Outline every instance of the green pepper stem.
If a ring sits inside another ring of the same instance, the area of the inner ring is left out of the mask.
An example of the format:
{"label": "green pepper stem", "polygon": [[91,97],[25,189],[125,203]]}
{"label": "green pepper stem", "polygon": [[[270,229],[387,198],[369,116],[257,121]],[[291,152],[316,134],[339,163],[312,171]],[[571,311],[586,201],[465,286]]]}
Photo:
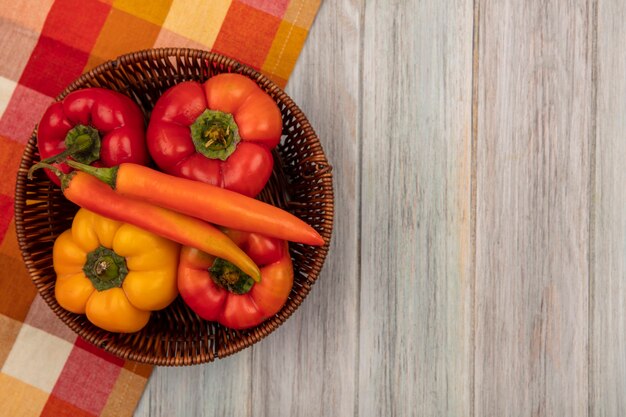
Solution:
{"label": "green pepper stem", "polygon": [[100,158],[101,139],[98,131],[93,127],[81,125],[77,125],[67,133],[65,140],[66,149],[61,153],[45,159],[41,162],[52,163],[56,163],[63,162],[70,157],[77,161],[87,164],[94,162]]}
{"label": "green pepper stem", "polygon": [[73,173],[65,174],[62,170],[55,166],[45,162],[41,161],[30,168],[27,174],[28,179],[32,181],[34,171],[42,168],[51,170],[60,180],[62,189],[64,190],[68,187],[72,177],[73,177]]}
{"label": "green pepper stem", "polygon": [[48,158],[42,160],[41,162],[51,163],[55,163],[62,162],[69,157],[76,153],[84,152],[84,151],[89,149],[92,143],[91,137],[88,135],[81,135],[76,138],[76,141],[74,145],[66,148],[63,152]]}
{"label": "green pepper stem", "polygon": [[229,261],[219,258],[217,258],[208,270],[212,279],[219,287],[223,288],[232,293],[237,294],[245,294],[249,292],[255,283],[255,280]]}
{"label": "green pepper stem", "polygon": [[71,160],[65,162],[71,167],[80,171],[82,171],[97,178],[110,186],[115,189],[117,177],[119,166],[109,167],[110,168],[99,167],[95,167]]}
{"label": "green pepper stem", "polygon": [[119,273],[119,269],[114,260],[111,256],[104,256],[97,260],[94,269],[94,271],[100,280],[106,281],[110,281],[117,277]]}
{"label": "green pepper stem", "polygon": [[121,287],[124,279],[129,272],[127,267],[125,258],[119,255],[112,250],[102,246],[100,246],[87,254],[87,259],[83,267],[83,271],[85,275],[92,283],[96,290],[101,291],[116,287]]}
{"label": "green pepper stem", "polygon": [[65,175],[62,171],[61,169],[44,161],[39,161],[41,162],[37,163],[30,168],[27,174],[28,179],[31,180],[33,179],[33,175],[35,170],[42,169],[48,169],[52,171],[60,178],[64,175]]}
{"label": "green pepper stem", "polygon": [[238,127],[232,114],[208,109],[201,113],[190,127],[192,140],[197,152],[211,159],[219,159],[223,161],[227,159],[235,150],[237,145],[241,139],[238,131]]}

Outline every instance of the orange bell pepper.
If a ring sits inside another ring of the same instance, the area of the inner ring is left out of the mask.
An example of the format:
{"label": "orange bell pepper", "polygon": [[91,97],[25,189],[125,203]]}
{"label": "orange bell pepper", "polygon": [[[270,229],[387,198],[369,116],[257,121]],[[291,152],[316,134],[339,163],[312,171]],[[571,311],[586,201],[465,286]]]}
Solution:
{"label": "orange bell pepper", "polygon": [[71,228],[62,233],[55,241],[53,249],[53,264],[57,277],[55,288],[55,296],[61,307],[78,314],[86,314],[89,321],[99,327],[112,332],[136,332],[147,324],[152,311],[162,309],[169,305],[178,295],[176,280],[178,258],[180,245],[131,225],[105,218],[85,209],[80,209],[75,216]]}

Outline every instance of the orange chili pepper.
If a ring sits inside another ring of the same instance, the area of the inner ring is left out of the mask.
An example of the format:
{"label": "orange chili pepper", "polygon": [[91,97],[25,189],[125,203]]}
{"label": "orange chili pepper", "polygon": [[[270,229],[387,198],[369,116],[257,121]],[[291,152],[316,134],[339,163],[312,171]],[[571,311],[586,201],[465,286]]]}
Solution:
{"label": "orange chili pepper", "polygon": [[317,231],[300,219],[282,209],[232,191],[201,182],[169,175],[137,164],[125,163],[109,168],[97,168],[69,160],[67,165],[95,176],[109,185],[119,193],[130,197],[142,200],[222,226],[242,231],[259,233],[266,236],[318,246],[326,243]]}
{"label": "orange chili pepper", "polygon": [[64,196],[75,204],[105,217],[131,224],[181,244],[191,246],[233,263],[256,281],[260,281],[260,270],[250,257],[229,238],[217,228],[201,220],[138,200],[132,199],[121,195],[110,188],[107,184],[88,174],[77,171],[65,174],[57,168],[48,164],[41,163],[33,166],[29,172],[29,178],[32,178],[32,172],[39,168],[47,168],[55,172],[59,177]]}

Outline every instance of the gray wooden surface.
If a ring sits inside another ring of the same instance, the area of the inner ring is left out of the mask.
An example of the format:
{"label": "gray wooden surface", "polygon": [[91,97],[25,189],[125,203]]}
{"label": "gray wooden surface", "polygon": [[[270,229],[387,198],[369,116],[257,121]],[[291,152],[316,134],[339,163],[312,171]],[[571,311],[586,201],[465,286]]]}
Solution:
{"label": "gray wooden surface", "polygon": [[302,307],[276,332],[252,348],[224,360],[202,366],[156,369],[135,414],[139,416],[572,416],[626,416],[626,3],[622,0],[497,1],[493,0],[324,0],[287,90],[310,118],[335,169],[336,217],[332,249],[320,279]]}

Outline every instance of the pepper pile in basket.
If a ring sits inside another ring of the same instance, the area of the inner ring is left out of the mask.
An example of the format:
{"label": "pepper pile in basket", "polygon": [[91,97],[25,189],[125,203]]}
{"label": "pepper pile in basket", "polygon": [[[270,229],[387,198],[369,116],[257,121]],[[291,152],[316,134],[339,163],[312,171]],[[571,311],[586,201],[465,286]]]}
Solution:
{"label": "pepper pile in basket", "polygon": [[[282,119],[277,104],[249,78],[236,74],[219,74],[204,83],[184,82],[169,89],[157,101],[145,134],[145,125],[139,107],[127,97],[114,91],[98,88],[88,88],[71,93],[62,102],[54,103],[45,113],[38,129],[38,146],[43,160],[30,168],[29,178],[36,169],[45,168],[49,177],[60,186],[66,198],[81,207],[73,221],[72,227],[57,238],[53,251],[54,268],[57,275],[55,294],[60,306],[75,313],[84,314],[95,325],[112,332],[135,332],[147,325],[151,311],[166,308],[179,295],[202,318],[236,329],[256,326],[279,311],[285,303],[293,284],[293,270],[287,241],[323,246],[324,240],[312,227],[286,211],[253,198],[266,185],[273,167],[271,151],[279,142],[282,130]],[[151,169],[148,152],[158,169]]]}

